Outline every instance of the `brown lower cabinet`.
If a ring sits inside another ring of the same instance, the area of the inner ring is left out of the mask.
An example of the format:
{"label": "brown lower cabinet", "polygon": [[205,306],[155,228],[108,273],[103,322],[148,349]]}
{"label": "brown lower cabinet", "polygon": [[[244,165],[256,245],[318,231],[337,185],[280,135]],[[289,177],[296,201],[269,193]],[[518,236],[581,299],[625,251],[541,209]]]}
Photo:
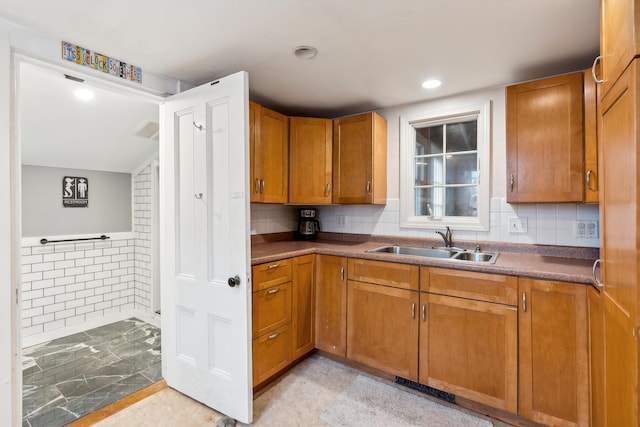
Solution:
{"label": "brown lower cabinet", "polygon": [[420,363],[419,382],[426,385],[496,408],[517,413],[518,374],[517,370],[518,354],[518,314],[515,306],[516,278],[498,275],[423,267],[420,272],[422,292],[420,296]]}
{"label": "brown lower cabinet", "polygon": [[347,258],[327,255],[317,255],[316,276],[316,311],[315,315],[316,337],[316,348],[346,358],[347,336],[347,288],[346,284],[347,276]]}
{"label": "brown lower cabinet", "polygon": [[[325,255],[309,255],[253,267],[254,337],[254,387],[261,384],[315,348],[358,362],[384,372],[424,384],[541,424],[556,426],[602,425],[603,414],[597,405],[603,394],[603,363],[603,343],[618,330],[606,323],[606,305],[598,291],[582,285],[499,275]],[[622,360],[636,353],[607,350]]]}
{"label": "brown lower cabinet", "polygon": [[589,384],[587,312],[586,293],[588,287],[566,283],[529,279],[519,279],[519,290],[521,297],[519,320],[519,365],[520,379],[519,400],[521,416],[539,423],[556,426],[589,426]]}
{"label": "brown lower cabinet", "polygon": [[314,349],[315,345],[315,283],[314,279],[315,267],[315,255],[308,255],[299,257],[293,259],[292,302],[292,314],[291,318],[292,324],[292,347],[291,351],[292,361],[295,361]]}
{"label": "brown lower cabinet", "polygon": [[418,376],[418,314],[419,292],[367,283],[348,281],[347,334],[347,358],[394,375],[416,381]]}
{"label": "brown lower cabinet", "polygon": [[314,309],[315,305],[314,292],[314,254],[253,266],[252,270],[253,282],[252,307],[253,351],[253,383],[255,387],[260,385],[314,348]]}

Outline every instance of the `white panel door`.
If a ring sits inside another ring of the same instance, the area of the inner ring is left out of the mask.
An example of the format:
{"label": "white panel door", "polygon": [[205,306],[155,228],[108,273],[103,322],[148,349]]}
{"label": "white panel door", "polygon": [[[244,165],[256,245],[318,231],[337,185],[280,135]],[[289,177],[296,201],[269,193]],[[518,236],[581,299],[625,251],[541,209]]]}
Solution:
{"label": "white panel door", "polygon": [[[248,80],[246,72],[240,72],[171,97],[161,108],[162,129],[161,142],[161,262],[163,290],[162,295],[162,350],[163,374],[169,386],[225,414],[245,423],[252,421],[250,284],[248,274],[250,264],[248,184]],[[239,276],[239,284],[232,287],[227,280]]]}

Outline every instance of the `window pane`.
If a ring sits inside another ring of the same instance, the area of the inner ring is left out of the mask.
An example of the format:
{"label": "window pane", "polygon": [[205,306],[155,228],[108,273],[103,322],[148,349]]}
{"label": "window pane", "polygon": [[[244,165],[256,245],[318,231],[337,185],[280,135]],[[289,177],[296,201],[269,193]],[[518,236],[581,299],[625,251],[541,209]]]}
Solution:
{"label": "window pane", "polygon": [[475,119],[472,121],[448,124],[446,126],[447,152],[468,151],[477,150],[477,120]]}
{"label": "window pane", "polygon": [[440,187],[434,188],[424,188],[416,189],[415,198],[415,215],[420,216],[432,216],[439,217],[443,216],[443,197],[444,189]]}
{"label": "window pane", "polygon": [[443,156],[437,156],[435,157],[422,157],[416,159],[415,182],[415,186],[435,185],[443,183]]}
{"label": "window pane", "polygon": [[446,184],[473,184],[477,183],[477,154],[473,154],[451,155],[447,155],[446,170]]}
{"label": "window pane", "polygon": [[476,185],[471,187],[462,187],[446,188],[446,216],[464,216],[477,217],[477,189]]}
{"label": "window pane", "polygon": [[443,153],[443,125],[420,128],[415,129],[416,133],[416,146],[415,155],[435,154]]}

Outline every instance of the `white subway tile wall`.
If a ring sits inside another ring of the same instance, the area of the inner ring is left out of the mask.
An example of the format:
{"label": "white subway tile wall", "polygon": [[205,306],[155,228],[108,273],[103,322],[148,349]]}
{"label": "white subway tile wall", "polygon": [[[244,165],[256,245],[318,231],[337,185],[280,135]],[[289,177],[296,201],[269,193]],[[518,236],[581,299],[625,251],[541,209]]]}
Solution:
{"label": "white subway tile wall", "polygon": [[135,309],[145,313],[151,313],[152,308],[151,303],[152,281],[152,239],[152,179],[151,175],[152,169],[150,164],[134,177],[134,222],[135,244]]}
{"label": "white subway tile wall", "polygon": [[[599,206],[595,204],[527,204],[511,205],[507,203],[505,198],[492,198],[490,206],[490,230],[485,232],[465,231],[454,231],[454,239],[473,241],[488,241],[585,247],[600,247],[600,238],[593,239],[576,237],[575,222],[579,220],[599,220]],[[322,230],[327,232],[373,234],[377,235],[434,238],[434,231],[429,229],[407,229],[399,227],[399,199],[388,199],[386,206],[358,205],[338,205],[318,207],[318,215]],[[295,230],[297,208],[289,206],[251,204],[251,219],[252,235]],[[509,228],[509,220],[512,216],[527,222],[527,232],[522,234],[512,233]]]}
{"label": "white subway tile wall", "polygon": [[87,242],[25,246],[22,249],[22,337],[45,333],[54,329],[73,325],[114,312],[133,310],[135,293],[135,239],[130,239]]}

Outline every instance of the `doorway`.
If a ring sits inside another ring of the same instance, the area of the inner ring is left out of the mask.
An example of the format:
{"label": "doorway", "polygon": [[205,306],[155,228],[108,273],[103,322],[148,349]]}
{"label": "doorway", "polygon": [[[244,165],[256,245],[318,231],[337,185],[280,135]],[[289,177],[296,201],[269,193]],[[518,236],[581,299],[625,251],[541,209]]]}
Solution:
{"label": "doorway", "polygon": [[[72,420],[58,415],[66,411],[60,401],[76,402],[78,397],[101,391],[119,399],[126,390],[133,392],[160,378],[159,317],[156,312],[154,285],[157,247],[157,193],[158,111],[158,102],[118,90],[60,68],[28,60],[18,60],[17,73],[18,144],[22,167],[20,183],[22,239],[21,321],[22,348],[29,347],[29,357],[23,357],[23,379],[26,393],[40,393],[23,412],[24,425],[63,425]],[[142,367],[137,377],[123,376],[132,364]],[[43,383],[48,375],[63,380],[67,386]],[[81,376],[85,383],[75,388],[74,381]],[[64,198],[75,189],[70,206]],[[98,409],[84,404],[85,411]],[[111,402],[99,398],[103,406]]]}

